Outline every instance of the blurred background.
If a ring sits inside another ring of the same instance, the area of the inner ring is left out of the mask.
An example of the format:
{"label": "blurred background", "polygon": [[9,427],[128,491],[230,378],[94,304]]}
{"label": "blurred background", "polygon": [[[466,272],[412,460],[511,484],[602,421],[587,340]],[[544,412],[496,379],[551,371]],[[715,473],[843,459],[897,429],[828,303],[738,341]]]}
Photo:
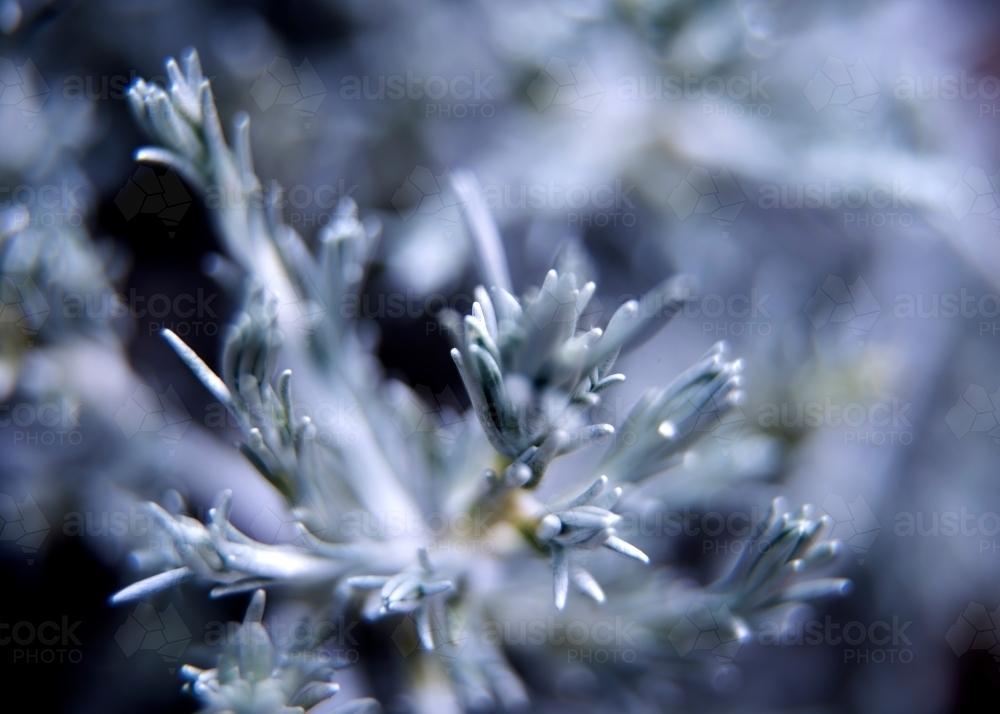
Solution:
{"label": "blurred background", "polygon": [[[231,446],[238,431],[214,418],[207,393],[156,333],[168,326],[215,365],[222,331],[236,308],[201,197],[174,174],[137,167],[132,154],[146,142],[131,115],[125,90],[137,76],[165,83],[163,61],[197,47],[227,131],[239,110],[249,114],[257,174],[286,188],[285,220],[310,241],[346,195],[385,227],[376,268],[356,313],[389,373],[447,404],[466,399],[433,313],[447,303],[461,310],[477,281],[460,203],[448,196],[451,170],[473,169],[501,231],[517,291],[539,283],[554,262],[567,261],[598,282],[596,319],[675,272],[691,273],[701,288],[672,326],[625,358],[629,381],[613,402],[617,420],[649,384],[664,383],[721,338],[748,361],[739,429],[716,436],[734,442],[764,436],[770,446],[746,481],[702,495],[698,512],[732,513],[780,494],[823,507],[850,548],[841,570],[856,583],[853,594],[816,615],[821,622],[888,623],[887,637],[809,646],[748,646],[736,658],[741,677],[706,701],[650,683],[661,711],[958,712],[977,710],[1000,686],[1000,235],[1000,8],[988,2],[784,2],[780,0],[540,0],[497,3],[453,0],[291,0],[287,2],[0,0],[0,452],[0,678],[39,712],[193,712],[173,670],[185,648],[196,649],[207,622],[241,618],[246,601],[176,597],[185,622],[164,640],[181,644],[163,654],[128,651],[117,639],[130,613],[106,606],[107,595],[131,579],[124,561],[132,543],[97,515],[176,488],[203,510],[220,487],[237,488],[234,523],[251,530],[272,494]],[[695,577],[726,558],[730,541],[683,533],[656,548]],[[570,680],[535,699],[539,711],[575,711],[587,688]],[[165,414],[153,441],[144,442],[127,409]],[[41,644],[35,629],[48,620],[59,624],[59,644]],[[390,712],[408,710],[389,694],[383,700]],[[9,278],[34,265],[33,282]]]}

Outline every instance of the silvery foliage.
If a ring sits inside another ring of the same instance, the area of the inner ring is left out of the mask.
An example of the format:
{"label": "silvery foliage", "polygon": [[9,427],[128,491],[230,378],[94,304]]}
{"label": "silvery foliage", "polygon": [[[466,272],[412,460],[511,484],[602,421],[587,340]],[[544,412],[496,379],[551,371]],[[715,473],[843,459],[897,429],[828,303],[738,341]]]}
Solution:
{"label": "silvery foliage", "polygon": [[87,296],[91,303],[99,305],[114,292],[106,276],[105,263],[82,227],[68,225],[39,225],[38,216],[32,221],[25,209],[0,210],[0,397],[16,385],[21,359],[30,347],[67,343],[81,336],[112,341],[106,313],[67,310],[68,296]]}
{"label": "silvery foliage", "polygon": [[[813,518],[810,508],[786,515],[779,506],[757,528],[741,561],[717,584],[683,592],[661,588],[662,571],[655,570],[642,587],[621,588],[609,598],[585,565],[589,552],[601,546],[648,565],[650,559],[618,534],[621,516],[612,511],[625,486],[660,474],[677,463],[709,423],[739,401],[741,362],[729,360],[721,343],[666,388],[642,398],[625,423],[629,438],[614,440],[583,493],[544,504],[534,495],[552,459],[615,433],[613,425],[587,423],[588,409],[624,377],[611,371],[622,348],[646,336],[678,312],[691,289],[685,278],[666,281],[640,302],[628,302],[617,310],[604,330],[581,326],[594,284],[578,285],[573,273],[550,271],[541,287],[515,298],[497,234],[470,175],[458,173],[454,187],[465,195],[480,272],[492,285],[477,289],[471,316],[442,315],[457,343],[452,353],[470,397],[474,415],[458,447],[447,453],[428,439],[406,438],[389,424],[390,404],[417,400],[404,386],[386,381],[350,322],[336,308],[359,291],[375,249],[379,228],[358,219],[356,205],[343,200],[333,224],[321,232],[315,254],[283,220],[273,200],[254,202],[261,186],[251,167],[248,118],[237,119],[235,152],[226,145],[210,88],[192,51],[183,70],[171,59],[168,89],[138,81],[129,92],[137,115],[161,148],[141,149],[137,159],[170,166],[201,188],[222,187],[227,200],[213,212],[229,258],[247,275],[246,307],[226,337],[220,377],[172,332],[165,338],[245,430],[244,456],[284,495],[300,525],[295,544],[263,544],[238,531],[229,521],[233,494],[223,493],[204,525],[173,508],[149,507],[169,539],[156,573],[116,594],[114,603],[143,597],[191,578],[212,584],[215,596],[287,583],[330,584],[331,598],[319,608],[343,607],[343,598],[360,605],[371,619],[404,615],[413,620],[422,649],[437,654],[458,702],[470,710],[526,705],[526,693],[500,647],[472,635],[496,609],[533,586],[499,574],[506,563],[545,556],[552,562],[555,608],[567,608],[570,581],[596,602],[632,615],[659,636],[696,600],[727,609],[736,641],[746,638],[757,616],[783,605],[844,590],[844,581],[799,580],[838,552],[837,543],[820,541],[827,520]],[[196,674],[193,690],[218,710],[285,712],[288,675],[280,664],[272,671],[270,644],[263,664],[232,665]],[[408,531],[347,534],[330,525],[359,510],[376,517],[419,510],[453,516],[489,511],[486,534],[445,534],[438,542]],[[292,372],[312,401],[347,398],[358,405],[357,441],[348,446],[319,441],[315,424],[294,409]],[[300,284],[298,302],[327,310],[305,340],[274,298]],[[520,545],[492,549],[439,547],[432,564],[427,545],[473,546],[499,531],[524,535]],[[256,595],[245,626],[257,630],[263,595]],[[286,369],[272,386],[271,375],[279,343]],[[677,658],[677,649],[651,646],[651,659]],[[520,617],[552,615],[541,603]],[[318,695],[331,691],[326,685],[307,685]],[[404,419],[420,419],[400,406]]]}
{"label": "silvery foliage", "polygon": [[[501,287],[494,287],[490,294],[479,288],[471,315],[465,317],[459,331],[456,317],[449,316],[454,325],[453,333],[466,335],[464,341],[451,352],[476,411],[493,448],[532,471],[528,483],[534,485],[550,459],[614,432],[610,425],[583,426],[567,431],[587,408],[599,403],[601,392],[624,380],[624,376],[610,372],[623,345],[642,330],[650,315],[635,301],[628,301],[614,313],[605,331],[595,327],[579,333],[579,322],[597,286],[592,282],[578,288],[573,273],[560,275],[554,270],[548,272],[541,288],[526,295],[523,304]],[[683,304],[687,280],[667,280],[645,299],[658,309],[650,314],[671,317]]]}
{"label": "silvery foliage", "polygon": [[583,568],[570,563],[566,550],[579,549],[591,549],[600,545],[639,561],[648,564],[649,558],[641,551],[615,535],[615,526],[623,519],[609,510],[615,504],[622,492],[621,487],[606,491],[607,477],[603,475],[582,494],[564,504],[554,508],[540,520],[535,532],[535,537],[539,543],[548,547],[551,552],[554,577],[555,604],[560,610],[565,607],[570,578],[587,595],[599,603],[605,602],[604,592],[593,576]]}
{"label": "silvery foliage", "polygon": [[[266,599],[264,590],[256,590],[239,630],[234,631],[217,667],[205,670],[189,665],[182,667],[182,676],[190,680],[184,687],[203,703],[202,714],[261,714],[273,712],[284,714],[301,714],[331,697],[339,691],[339,685],[331,681],[335,673],[331,667],[282,662],[283,654],[275,648],[262,622]],[[381,710],[378,703],[370,699],[358,699],[333,709],[336,714],[370,714]]]}
{"label": "silvery foliage", "polygon": [[764,518],[754,526],[739,558],[727,575],[706,589],[674,589],[667,598],[637,597],[638,607],[629,602],[621,611],[635,621],[641,629],[651,634],[651,653],[661,653],[664,648],[688,653],[704,633],[693,624],[701,615],[713,623],[720,646],[712,649],[716,655],[731,657],[763,621],[784,622],[801,603],[823,597],[844,595],[850,591],[851,581],[841,578],[815,578],[804,581],[803,576],[820,570],[840,554],[841,542],[824,540],[824,534],[832,529],[832,519],[825,515],[816,519],[814,507],[807,505],[788,513],[785,499],[776,498]]}
{"label": "silvery foliage", "polygon": [[435,570],[425,549],[421,547],[418,552],[420,564],[393,576],[377,575],[350,576],[346,581],[348,585],[365,590],[379,589],[379,602],[378,609],[372,616],[376,618],[396,613],[408,614],[413,613],[421,642],[428,650],[433,650],[435,646],[431,624],[429,606],[430,596],[454,591],[454,585],[449,580],[435,580]]}

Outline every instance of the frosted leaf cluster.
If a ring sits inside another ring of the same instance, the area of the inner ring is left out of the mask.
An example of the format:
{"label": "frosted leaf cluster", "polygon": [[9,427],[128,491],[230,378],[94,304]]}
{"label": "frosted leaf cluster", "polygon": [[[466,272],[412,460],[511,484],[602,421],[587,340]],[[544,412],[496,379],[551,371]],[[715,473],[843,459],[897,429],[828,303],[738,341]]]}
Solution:
{"label": "frosted leaf cluster", "polygon": [[[645,632],[639,662],[678,660],[692,651],[689,614],[708,609],[729,652],[749,637],[758,621],[795,603],[846,591],[846,580],[813,577],[840,549],[823,536],[829,518],[816,518],[808,505],[790,514],[779,501],[753,531],[742,556],[725,577],[705,588],[663,588],[667,570],[653,562],[621,532],[620,505],[631,489],[664,480],[705,433],[723,423],[740,398],[743,363],[718,344],[665,388],[646,393],[620,426],[592,421],[593,407],[626,377],[612,370],[621,352],[659,329],[682,308],[694,284],[685,276],[665,280],[641,300],[623,303],[603,328],[588,324],[588,305],[597,287],[567,270],[548,272],[541,286],[515,296],[496,228],[482,205],[474,177],[457,171],[453,185],[468,201],[467,217],[482,280],[469,316],[446,311],[439,316],[456,344],[451,353],[471,402],[467,428],[453,449],[443,450],[419,428],[399,429],[399,423],[425,418],[398,405],[421,403],[418,394],[386,377],[354,324],[336,308],[361,292],[378,250],[378,222],[361,218],[353,200],[342,199],[333,222],[311,244],[285,223],[276,202],[251,202],[261,189],[251,161],[248,118],[237,117],[231,150],[196,54],[190,51],[182,66],[168,61],[168,88],[139,81],[129,90],[133,108],[157,146],[138,151],[137,160],[172,167],[195,188],[222,186],[237,199],[212,208],[228,264],[244,276],[243,310],[226,335],[220,368],[215,370],[169,330],[164,337],[245,432],[239,451],[284,497],[298,524],[294,543],[260,543],[230,523],[233,493],[222,493],[204,525],[175,507],[147,506],[169,537],[151,575],[113,596],[114,603],[145,597],[189,579],[209,586],[213,597],[255,590],[243,627],[253,636],[222,654],[217,669],[184,669],[190,691],[212,712],[290,712],[306,710],[336,692],[331,671],[301,672],[271,642],[261,622],[265,588],[282,585],[275,597],[303,597],[318,616],[336,610],[411,626],[424,657],[413,687],[427,685],[429,668],[448,680],[454,700],[469,710],[521,708],[530,696],[503,648],[481,636],[483,625],[517,597],[528,604],[521,617],[597,616],[570,596],[570,583],[611,614],[627,615]],[[483,529],[347,532],[337,526],[350,514],[364,513],[374,521],[405,512],[435,514],[452,523],[480,518]],[[317,426],[293,407],[301,399],[315,403],[345,400],[359,406],[351,444],[317,438]],[[563,455],[609,443],[591,473],[580,473],[567,493],[543,503],[538,494],[552,463]],[[551,595],[538,597],[538,571],[551,568]],[[611,568],[595,552],[602,549],[626,556]],[[335,711],[367,711],[375,703],[359,699]],[[303,331],[300,315],[319,315]]]}

